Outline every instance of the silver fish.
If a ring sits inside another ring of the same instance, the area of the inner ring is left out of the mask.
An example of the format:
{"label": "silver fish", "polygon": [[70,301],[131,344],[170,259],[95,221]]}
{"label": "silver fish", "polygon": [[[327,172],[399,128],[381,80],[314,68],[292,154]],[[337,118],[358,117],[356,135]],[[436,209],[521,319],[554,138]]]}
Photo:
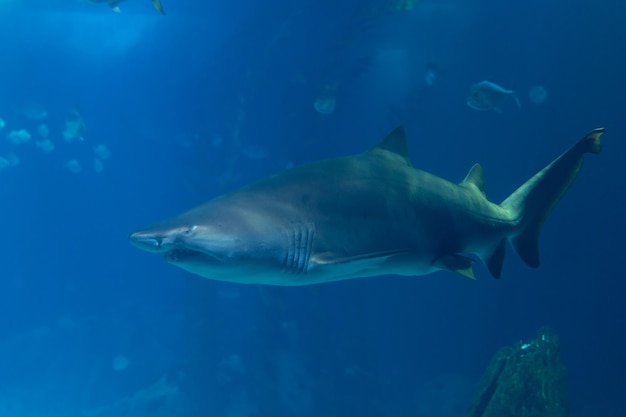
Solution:
{"label": "silver fish", "polygon": [[467,100],[467,105],[476,110],[494,110],[501,113],[500,105],[507,97],[511,97],[515,102],[519,109],[521,106],[520,102],[514,91],[506,89],[497,84],[487,80],[476,83],[471,88]]}

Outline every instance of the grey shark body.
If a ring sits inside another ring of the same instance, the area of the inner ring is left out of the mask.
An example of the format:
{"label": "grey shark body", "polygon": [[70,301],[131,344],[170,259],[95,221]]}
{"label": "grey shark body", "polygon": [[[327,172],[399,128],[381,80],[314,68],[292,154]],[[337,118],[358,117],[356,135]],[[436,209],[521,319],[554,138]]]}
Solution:
{"label": "grey shark body", "polygon": [[379,275],[423,275],[439,270],[449,270],[473,279],[473,254],[483,260],[493,276],[500,277],[507,242],[511,242],[522,259],[530,266],[537,267],[539,263],[537,239],[543,221],[572,183],[581,167],[584,153],[600,152],[602,128],[594,130],[520,187],[500,204],[491,203],[485,196],[482,168],[476,163],[461,183],[456,184],[413,167],[408,156],[404,130],[400,127],[387,136],[379,145],[361,154],[325,160],[294,168],[266,178],[219,197],[171,219],[132,233],[128,239],[140,249],[163,254],[166,261],[206,278],[235,282],[280,285],[304,285]]}

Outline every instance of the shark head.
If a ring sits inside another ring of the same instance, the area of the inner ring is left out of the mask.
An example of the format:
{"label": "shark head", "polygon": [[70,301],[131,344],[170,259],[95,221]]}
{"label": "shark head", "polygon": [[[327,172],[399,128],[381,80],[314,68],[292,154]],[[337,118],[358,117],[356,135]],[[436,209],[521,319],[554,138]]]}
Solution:
{"label": "shark head", "polygon": [[129,239],[132,244],[141,249],[151,252],[163,254],[164,259],[168,262],[204,276],[212,271],[219,271],[223,273],[225,267],[235,260],[233,256],[236,242],[229,233],[220,230],[219,226],[215,227],[182,222],[169,222],[144,229],[138,230],[130,234]]}
{"label": "shark head", "polygon": [[166,261],[188,271],[207,278],[238,282],[255,282],[259,277],[268,274],[275,274],[277,279],[281,279],[280,274],[276,274],[277,270],[289,270],[290,266],[286,259],[290,239],[289,234],[275,224],[270,217],[229,206],[228,202],[224,205],[218,199],[173,218],[144,229],[137,230],[129,235],[130,242],[137,247],[150,252],[162,254]]}

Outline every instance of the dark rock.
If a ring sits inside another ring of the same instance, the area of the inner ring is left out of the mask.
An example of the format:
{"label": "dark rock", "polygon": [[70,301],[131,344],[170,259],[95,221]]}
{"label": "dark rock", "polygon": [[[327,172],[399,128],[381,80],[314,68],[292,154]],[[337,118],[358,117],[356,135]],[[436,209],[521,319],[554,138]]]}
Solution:
{"label": "dark rock", "polygon": [[566,373],[561,361],[558,338],[552,330],[545,328],[539,331],[536,339],[526,343],[521,342],[512,347],[506,347],[497,352],[488,367],[480,382],[478,389],[468,413],[468,417],[564,417],[568,416],[567,401],[567,388]]}

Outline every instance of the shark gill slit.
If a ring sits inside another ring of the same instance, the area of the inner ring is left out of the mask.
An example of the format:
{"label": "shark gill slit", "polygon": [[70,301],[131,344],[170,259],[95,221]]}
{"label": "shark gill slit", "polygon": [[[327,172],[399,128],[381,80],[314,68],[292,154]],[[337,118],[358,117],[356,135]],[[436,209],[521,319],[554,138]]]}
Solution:
{"label": "shark gill slit", "polygon": [[291,230],[288,239],[287,252],[283,261],[286,271],[290,273],[300,274],[307,271],[312,247],[313,233],[309,227],[299,225],[295,225]]}
{"label": "shark gill slit", "polygon": [[304,256],[302,259],[302,266],[301,271],[305,273],[308,272],[309,262],[312,250],[314,233],[314,229],[307,224],[304,228],[305,233],[305,237],[304,244],[305,242],[304,251]]}

